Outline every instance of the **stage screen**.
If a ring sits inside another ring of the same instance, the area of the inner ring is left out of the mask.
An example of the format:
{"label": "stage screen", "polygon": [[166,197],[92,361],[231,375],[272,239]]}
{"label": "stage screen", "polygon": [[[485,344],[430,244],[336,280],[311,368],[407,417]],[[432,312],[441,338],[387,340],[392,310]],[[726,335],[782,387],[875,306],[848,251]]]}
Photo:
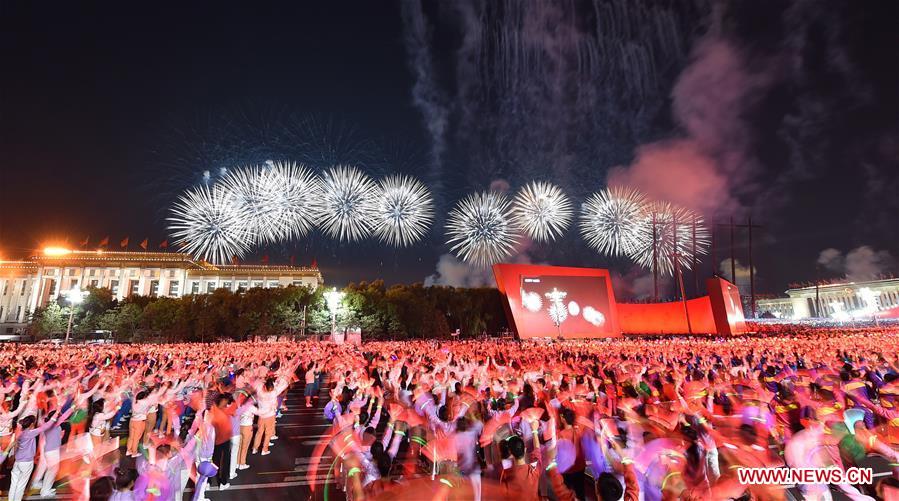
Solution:
{"label": "stage screen", "polygon": [[[620,335],[608,274],[603,270],[594,270],[537,266],[497,265],[495,269],[502,291],[507,297],[509,311],[514,322],[514,326],[520,338],[549,337],[588,338],[616,336]],[[554,322],[554,317],[561,321],[558,329]]]}
{"label": "stage screen", "polygon": [[[563,336],[582,337],[599,337],[611,334],[608,328],[610,311],[605,278],[599,277],[542,275],[542,276],[521,276],[522,317],[523,323],[519,323],[519,332],[522,328],[535,330],[530,336],[549,336],[558,335],[560,330]],[[553,313],[563,320],[558,329],[553,321]]]}

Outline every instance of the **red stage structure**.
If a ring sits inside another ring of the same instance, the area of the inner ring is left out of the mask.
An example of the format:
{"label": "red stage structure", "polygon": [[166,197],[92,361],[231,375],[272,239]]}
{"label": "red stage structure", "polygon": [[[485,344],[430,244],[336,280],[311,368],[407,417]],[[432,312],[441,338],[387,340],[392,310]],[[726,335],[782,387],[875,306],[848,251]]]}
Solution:
{"label": "red stage structure", "polygon": [[603,269],[517,264],[495,264],[493,269],[498,289],[505,299],[504,304],[510,325],[520,339],[543,337],[586,338],[617,337],[624,335],[668,334],[729,335],[746,333],[746,328],[739,293],[735,285],[720,278],[707,279],[709,295],[685,301],[661,303],[617,303],[608,270]]}

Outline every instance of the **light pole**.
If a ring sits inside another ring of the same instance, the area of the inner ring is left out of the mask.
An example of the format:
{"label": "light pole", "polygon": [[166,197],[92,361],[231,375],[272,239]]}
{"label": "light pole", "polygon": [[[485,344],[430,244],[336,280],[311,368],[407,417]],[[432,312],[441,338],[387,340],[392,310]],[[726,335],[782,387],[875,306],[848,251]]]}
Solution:
{"label": "light pole", "polygon": [[332,339],[334,339],[336,328],[336,319],[337,311],[344,296],[343,292],[339,291],[335,288],[331,288],[333,289],[324,293],[326,304],[331,316],[331,333]]}
{"label": "light pole", "polygon": [[[673,227],[672,231],[673,247],[672,259],[674,266],[674,270],[682,303],[683,303],[684,311],[689,334],[693,334],[691,321],[687,304],[687,300],[685,294],[685,290],[681,268],[680,269],[677,235],[677,226],[678,222],[676,216],[673,219]],[[695,247],[694,249],[694,273],[695,271]],[[694,248],[695,246],[695,238],[694,240]]]}
{"label": "light pole", "polygon": [[306,330],[306,317],[307,307],[305,304],[303,307],[302,333],[301,334],[301,338],[305,338]]}
{"label": "light pole", "polygon": [[74,287],[64,294],[67,300],[70,304],[70,312],[65,340],[66,345],[69,342],[70,338],[73,321],[75,307],[83,301],[85,292],[77,288]]}

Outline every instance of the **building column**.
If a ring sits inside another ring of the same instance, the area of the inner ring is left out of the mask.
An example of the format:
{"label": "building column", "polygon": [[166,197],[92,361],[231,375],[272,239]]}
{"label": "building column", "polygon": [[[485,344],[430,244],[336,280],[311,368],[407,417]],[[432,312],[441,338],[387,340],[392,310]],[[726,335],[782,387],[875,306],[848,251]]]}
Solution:
{"label": "building column", "polygon": [[33,312],[36,310],[39,303],[44,294],[45,281],[43,278],[43,266],[39,266],[37,274],[37,282],[36,286],[32,291],[32,297],[28,298],[29,307],[29,311]]}

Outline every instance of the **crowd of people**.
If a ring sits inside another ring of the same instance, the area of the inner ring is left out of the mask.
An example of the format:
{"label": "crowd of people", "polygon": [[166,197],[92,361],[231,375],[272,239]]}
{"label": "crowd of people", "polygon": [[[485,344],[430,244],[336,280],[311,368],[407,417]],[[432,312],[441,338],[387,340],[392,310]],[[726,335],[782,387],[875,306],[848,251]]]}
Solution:
{"label": "crowd of people", "polygon": [[[899,461],[899,338],[896,331],[871,329],[848,332],[790,328],[763,337],[618,339],[606,341],[520,342],[380,342],[344,352],[330,362],[331,400],[323,411],[335,428],[318,452],[324,457],[336,457],[339,481],[351,499],[378,498],[421,499],[425,491],[439,499],[645,499],[899,499],[895,469]],[[874,482],[862,485],[743,485],[736,474],[742,468],[873,468]]]}
{"label": "crowd of people", "polygon": [[[182,499],[187,485],[194,484],[193,499],[203,499],[209,483],[225,490],[254,454],[266,455],[277,437],[277,418],[290,384],[303,385],[305,398],[291,406],[318,406],[332,425],[310,460],[310,483],[315,491],[340,488],[348,499],[547,499],[564,500],[763,499],[886,499],[899,494],[899,331],[873,329],[850,331],[804,329],[767,333],[764,337],[619,339],[587,341],[398,341],[343,345],[315,342],[236,343],[231,346],[191,344],[78,347],[7,346],[0,349],[0,445],[11,480],[9,499],[20,500],[30,487],[52,496],[55,481],[64,478],[76,499]],[[742,467],[871,467],[877,474],[871,484],[743,485],[736,475]],[[109,431],[118,428],[128,436],[122,445]],[[330,399],[317,405],[318,388],[327,389]]]}
{"label": "crowd of people", "polygon": [[[10,477],[8,500],[20,501],[31,488],[44,497],[54,496],[57,481],[64,480],[75,499],[138,499],[181,500],[189,483],[193,483],[193,499],[203,499],[208,484],[225,490],[241,471],[249,468],[249,454],[267,455],[277,437],[276,418],[284,407],[287,387],[308,370],[322,374],[318,369],[328,351],[319,343],[238,343],[225,350],[223,345],[199,344],[75,346],[7,345],[0,349],[0,453]],[[123,431],[127,438],[122,444],[118,437]],[[306,386],[315,387],[321,380],[314,380]]]}

